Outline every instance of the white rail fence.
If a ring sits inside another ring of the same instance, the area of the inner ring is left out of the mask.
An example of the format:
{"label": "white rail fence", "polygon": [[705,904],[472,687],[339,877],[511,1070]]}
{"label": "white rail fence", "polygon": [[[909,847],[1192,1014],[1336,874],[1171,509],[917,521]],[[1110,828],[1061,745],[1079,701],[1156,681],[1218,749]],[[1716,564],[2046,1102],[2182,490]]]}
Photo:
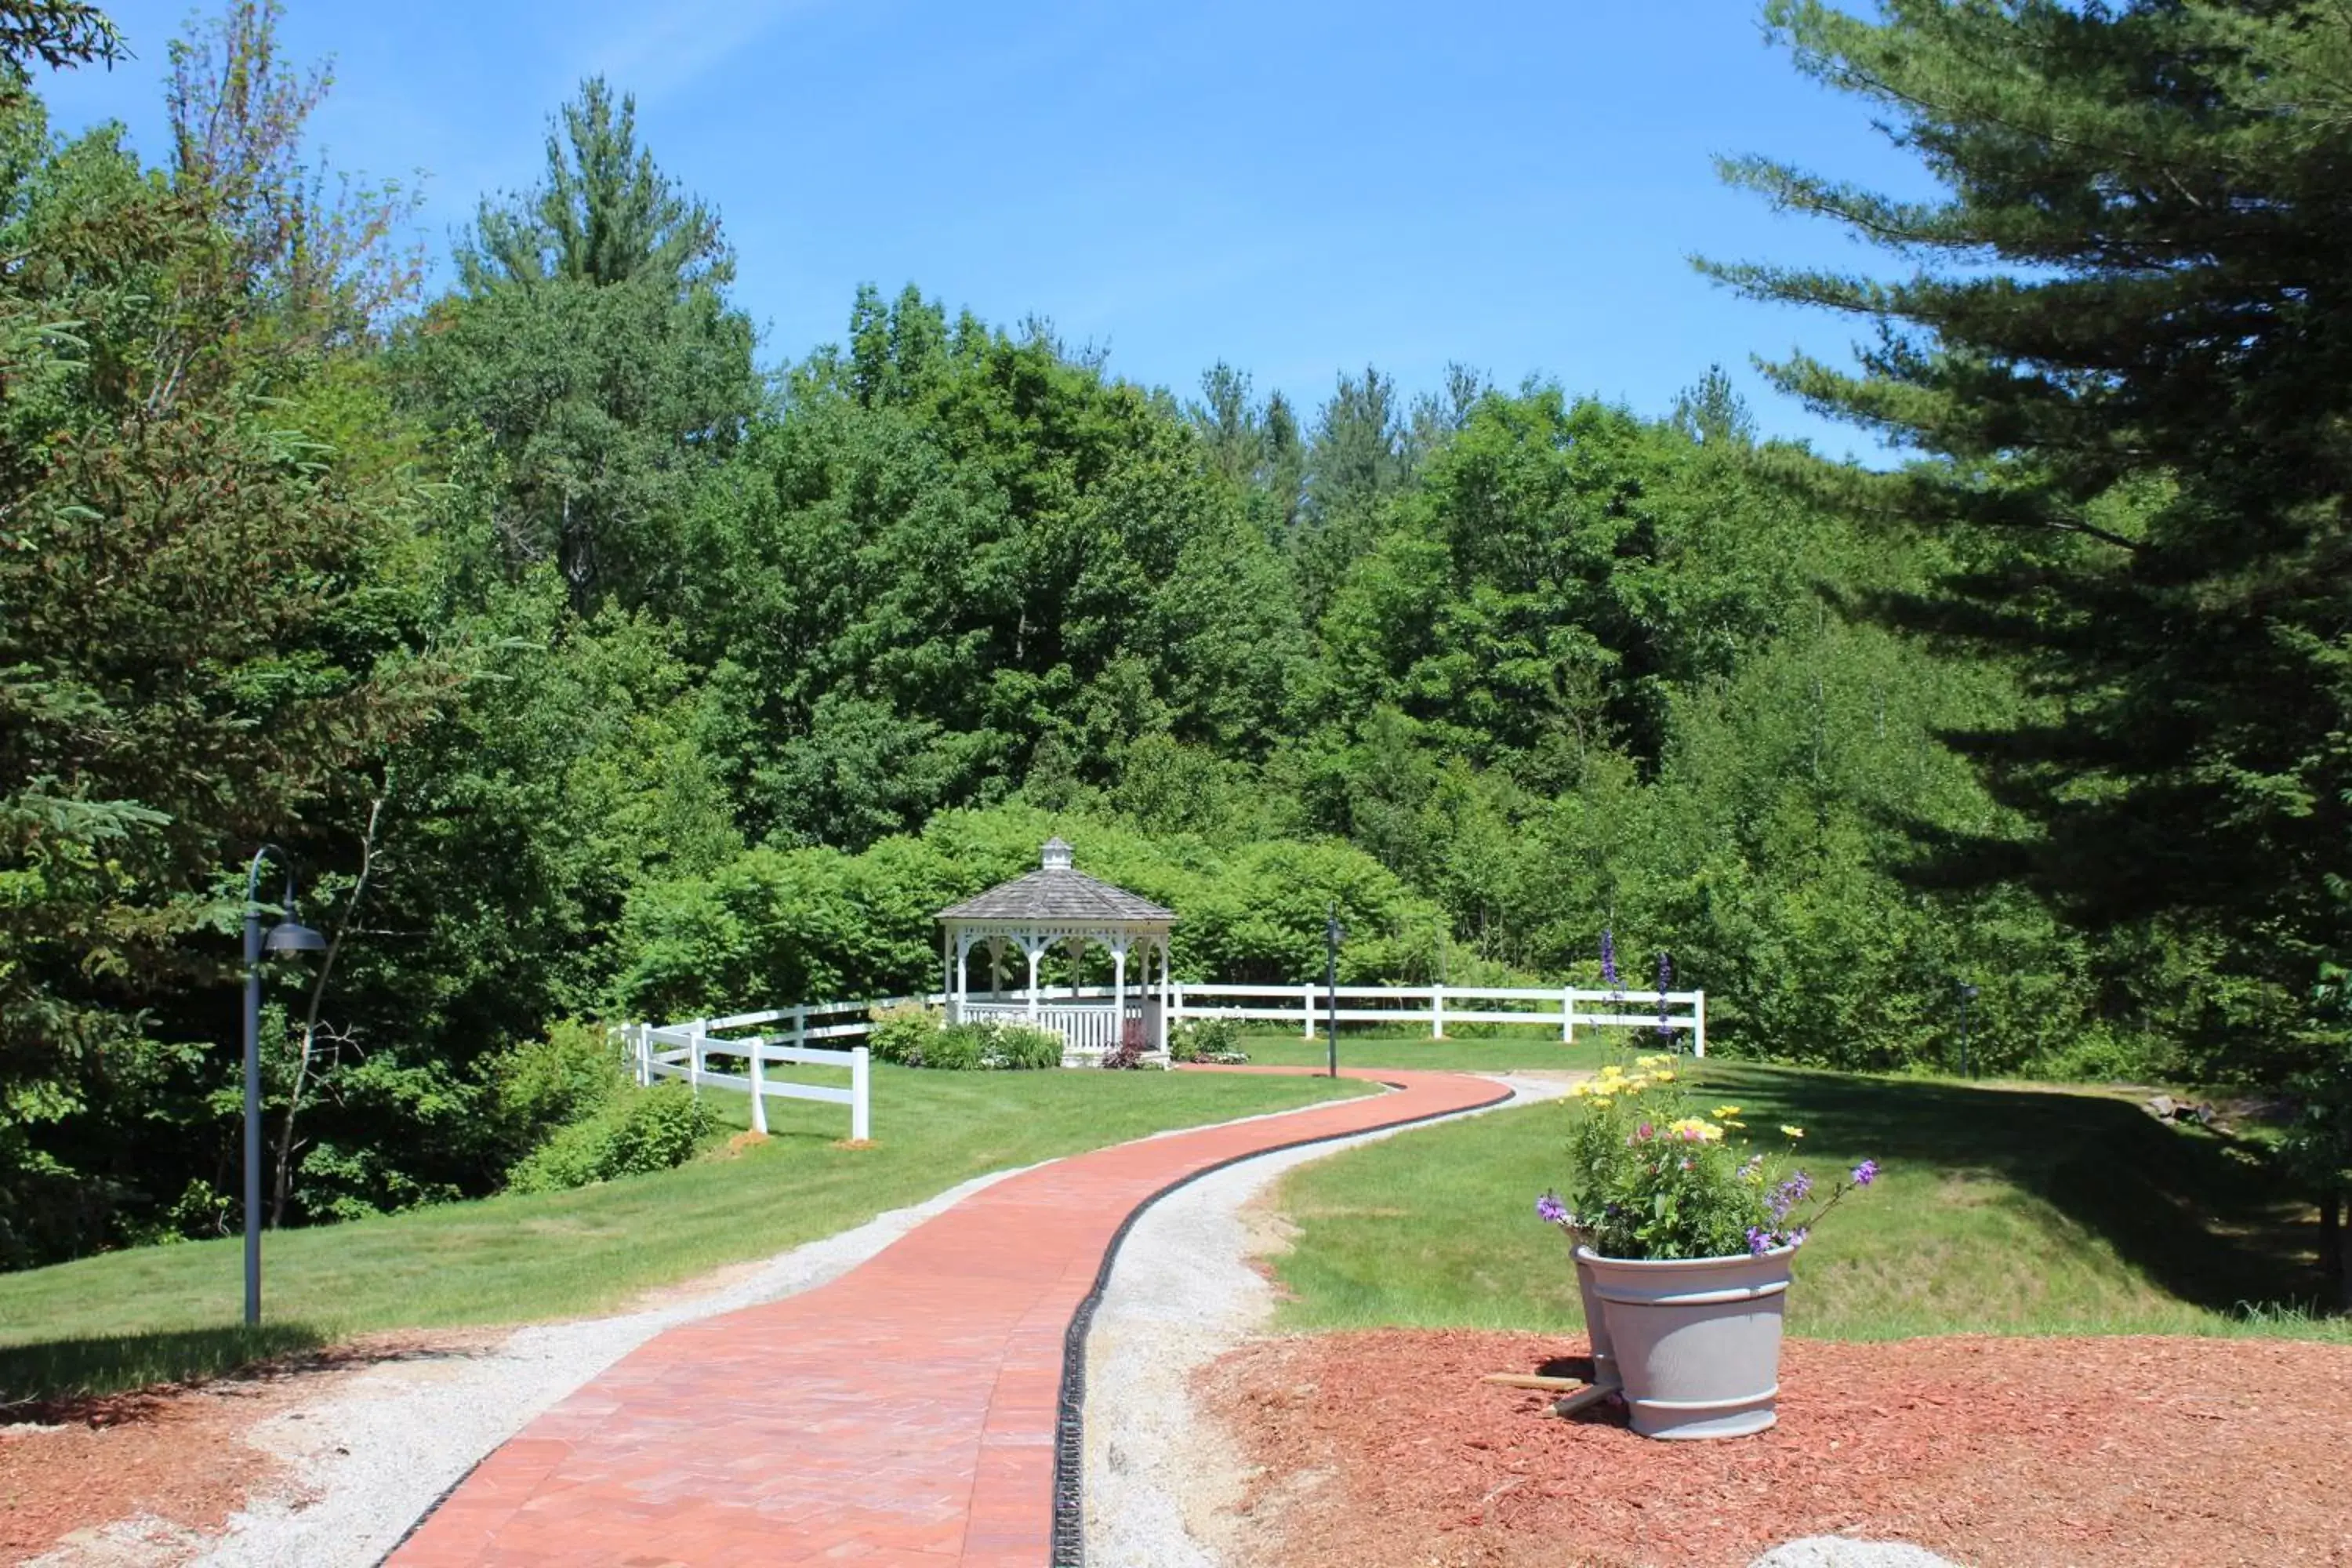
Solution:
{"label": "white rail fence", "polygon": [[[1438,985],[1423,987],[1341,985],[1336,988],[1339,1024],[1428,1025],[1433,1038],[1445,1038],[1449,1024],[1557,1025],[1563,1043],[1573,1043],[1578,1026],[1643,1028],[1687,1037],[1693,1056],[1706,1055],[1705,993],[1533,987],[1481,988]],[[1177,983],[1173,988],[1171,1020],[1222,1017],[1299,1024],[1304,1038],[1314,1039],[1318,1023],[1328,1018],[1331,992],[1318,984],[1260,985]]]}
{"label": "white rail fence", "polygon": [[[766,1133],[768,1099],[795,1099],[848,1106],[853,1142],[871,1137],[870,1049],[863,1044],[848,1047],[814,1046],[809,1042],[861,1038],[870,1031],[869,1010],[920,998],[894,998],[877,1001],[812,1004],[660,1026],[635,1025],[627,1028],[639,1082],[649,1085],[659,1079],[684,1079],[698,1091],[707,1085],[749,1094],[752,1131]],[[851,1079],[846,1088],[767,1078],[765,1068],[772,1064],[846,1068]],[[772,1034],[742,1035],[732,1032],[778,1023],[787,1026]],[[715,1070],[709,1064],[714,1057],[740,1063],[740,1071]]]}
{"label": "white rail fence", "polygon": [[[845,1045],[871,1032],[871,1010],[910,1003],[942,1006],[949,997],[935,994],[804,1005],[663,1025],[635,1024],[623,1030],[640,1083],[674,1079],[748,1093],[753,1131],[766,1132],[768,1099],[794,1099],[848,1106],[853,1141],[871,1137],[870,1047]],[[1686,1036],[1694,1057],[1706,1056],[1706,993],[1575,989],[1571,987],[1337,986],[1339,1024],[1428,1025],[1432,1038],[1444,1039],[1451,1024],[1556,1025],[1563,1043],[1573,1043],[1577,1027],[1626,1027]],[[1331,993],[1316,984],[1264,985],[1177,983],[1171,988],[1169,1020],[1222,1018],[1297,1024],[1308,1040],[1327,1017]],[[1096,1058],[1114,1044],[1119,1025],[1140,1016],[1139,1003],[1119,1021],[1109,1007],[1068,1005],[1109,998],[1108,988],[1085,988],[1039,1004],[1034,1021],[1069,1038],[1075,1056]],[[845,1089],[767,1077],[771,1064],[846,1068],[851,1080]],[[966,1016],[1027,1022],[1033,1017],[1025,1001],[966,1001]],[[739,1032],[774,1024],[784,1027],[749,1036]],[[713,1058],[736,1064],[737,1071],[713,1068]],[[1102,1037],[1077,1039],[1073,1029]]]}

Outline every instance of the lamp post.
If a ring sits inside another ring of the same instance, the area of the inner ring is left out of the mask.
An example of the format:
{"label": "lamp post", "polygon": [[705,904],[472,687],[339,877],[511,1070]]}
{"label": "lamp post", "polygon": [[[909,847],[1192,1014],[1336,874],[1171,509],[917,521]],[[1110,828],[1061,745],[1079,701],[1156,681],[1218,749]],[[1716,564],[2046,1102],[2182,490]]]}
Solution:
{"label": "lamp post", "polygon": [[1959,1022],[1960,1071],[1964,1078],[1970,1076],[1969,1066],[1969,1005],[1979,995],[1979,987],[1963,980],[1958,983]]}
{"label": "lamp post", "polygon": [[1326,935],[1327,939],[1327,1025],[1328,1076],[1337,1079],[1337,1026],[1336,961],[1339,945],[1346,936],[1345,929],[1337,919],[1335,900],[1328,905]]}
{"label": "lamp post", "polygon": [[[258,1040],[262,957],[266,953],[321,951],[328,945],[322,934],[294,921],[296,893],[290,858],[276,846],[263,845],[250,863],[244,914],[244,952],[246,974],[243,1044],[244,1137],[244,1321],[257,1326],[260,1320],[260,1236],[262,1147],[261,1100]],[[264,932],[257,896],[258,879],[265,859],[275,855],[286,871],[285,892],[279,910],[285,918]]]}

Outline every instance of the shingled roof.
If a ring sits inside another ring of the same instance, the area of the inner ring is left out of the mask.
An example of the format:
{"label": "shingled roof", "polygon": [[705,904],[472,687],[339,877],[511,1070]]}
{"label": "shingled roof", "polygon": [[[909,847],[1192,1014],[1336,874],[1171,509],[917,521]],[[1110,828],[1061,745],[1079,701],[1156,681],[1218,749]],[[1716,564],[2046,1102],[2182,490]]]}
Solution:
{"label": "shingled roof", "polygon": [[1055,837],[1043,847],[1041,868],[938,912],[940,920],[1031,921],[1056,924],[1097,922],[1173,922],[1173,911],[1118,887],[1075,870],[1069,845]]}

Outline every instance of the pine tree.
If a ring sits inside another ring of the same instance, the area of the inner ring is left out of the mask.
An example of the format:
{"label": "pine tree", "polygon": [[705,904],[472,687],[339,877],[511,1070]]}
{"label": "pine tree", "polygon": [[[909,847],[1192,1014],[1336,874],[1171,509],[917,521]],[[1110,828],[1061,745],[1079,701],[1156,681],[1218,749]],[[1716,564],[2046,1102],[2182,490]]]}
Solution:
{"label": "pine tree", "polygon": [[2053,704],[2049,721],[1958,739],[2039,836],[1944,846],[1954,875],[2022,875],[2095,924],[2180,913],[2231,930],[2247,965],[2298,985],[2352,941],[2352,534],[2345,507],[2352,459],[2352,296],[2341,262],[2352,233],[2352,32],[2338,7],[2255,0],[2070,5],[2051,0],[1892,0],[1878,23],[1784,0],[1769,16],[1808,74],[1868,99],[1946,187],[1942,200],[1902,202],[1759,158],[1728,163],[1727,175],[1787,208],[1830,216],[1895,258],[1896,275],[1867,278],[1753,265],[1713,268],[1746,293],[1848,312],[1878,332],[1850,373],[1801,355],[1770,368],[1780,384],[1921,456],[1898,472],[1833,479],[1847,502],[1949,535],[1956,565],[1933,594],[1879,605],[1890,616],[1974,650],[2016,656]]}

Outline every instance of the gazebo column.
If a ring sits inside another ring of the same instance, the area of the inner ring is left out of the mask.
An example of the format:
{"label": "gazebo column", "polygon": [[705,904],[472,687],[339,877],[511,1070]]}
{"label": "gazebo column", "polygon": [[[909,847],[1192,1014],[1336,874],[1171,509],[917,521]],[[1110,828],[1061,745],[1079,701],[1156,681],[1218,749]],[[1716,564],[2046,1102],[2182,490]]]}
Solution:
{"label": "gazebo column", "polygon": [[1160,1005],[1158,1010],[1156,1050],[1165,1051],[1168,1047],[1168,1033],[1172,998],[1172,977],[1171,942],[1167,936],[1161,935],[1157,943],[1160,960]]}
{"label": "gazebo column", "polygon": [[953,1019],[958,1022],[964,1021],[969,993],[968,975],[968,958],[976,937],[970,930],[960,928],[955,934],[955,961]]}
{"label": "gazebo column", "polygon": [[989,935],[986,942],[989,960],[990,994],[992,1000],[1001,1000],[1003,973],[1006,939],[1000,933]]}
{"label": "gazebo column", "polygon": [[1027,983],[1026,998],[1028,1017],[1033,1025],[1037,1021],[1040,1001],[1040,961],[1051,944],[1051,939],[1044,937],[1034,931],[1023,932],[1019,939],[1027,961]]}
{"label": "gazebo column", "polygon": [[1123,1042],[1124,1037],[1127,957],[1132,943],[1131,933],[1115,932],[1105,937],[1105,943],[1112,956],[1114,972],[1113,1024],[1115,1042]]}
{"label": "gazebo column", "polygon": [[1084,955],[1088,940],[1085,934],[1068,936],[1064,942],[1071,960],[1070,979],[1070,996],[1073,1003],[1077,1002],[1082,985]]}

